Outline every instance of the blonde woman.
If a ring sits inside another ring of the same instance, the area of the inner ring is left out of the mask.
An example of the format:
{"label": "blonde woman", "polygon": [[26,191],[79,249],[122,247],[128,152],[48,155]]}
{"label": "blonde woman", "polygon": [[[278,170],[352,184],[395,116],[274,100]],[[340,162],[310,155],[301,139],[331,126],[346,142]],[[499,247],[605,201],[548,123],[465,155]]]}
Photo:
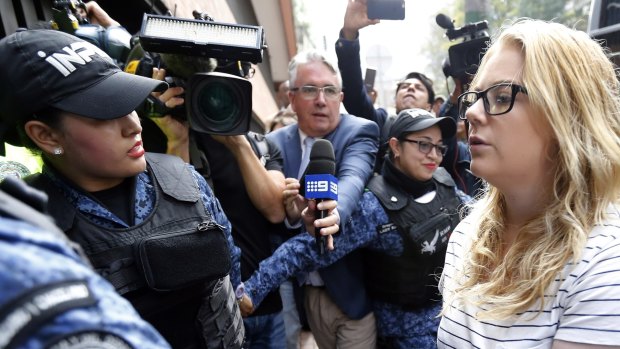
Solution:
{"label": "blonde woman", "polygon": [[618,200],[620,196],[620,103],[618,81],[614,68],[599,45],[585,34],[558,24],[532,20],[520,20],[502,32],[486,53],[469,91],[459,97],[459,117],[468,121],[472,171],[488,183],[487,189],[467,218],[462,221],[451,236],[442,279],[444,303],[438,338],[439,348],[616,348],[620,347],[620,224]]}

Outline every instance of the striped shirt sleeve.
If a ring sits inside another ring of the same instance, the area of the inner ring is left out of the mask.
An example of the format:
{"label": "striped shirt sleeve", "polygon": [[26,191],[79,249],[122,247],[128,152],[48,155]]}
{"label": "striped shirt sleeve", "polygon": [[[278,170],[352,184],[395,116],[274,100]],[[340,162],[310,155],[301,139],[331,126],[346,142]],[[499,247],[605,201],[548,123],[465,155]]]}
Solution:
{"label": "striped shirt sleeve", "polygon": [[620,345],[620,226],[617,221],[595,227],[589,239],[581,260],[568,275],[559,292],[564,293],[562,305],[564,310],[559,322],[555,339],[576,342],[605,345]]}

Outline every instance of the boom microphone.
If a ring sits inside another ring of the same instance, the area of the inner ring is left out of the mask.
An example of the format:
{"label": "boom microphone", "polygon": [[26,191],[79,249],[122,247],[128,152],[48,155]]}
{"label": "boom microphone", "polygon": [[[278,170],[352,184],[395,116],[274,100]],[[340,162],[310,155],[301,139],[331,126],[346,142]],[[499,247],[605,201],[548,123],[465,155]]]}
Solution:
{"label": "boom microphone", "polygon": [[[336,168],[334,150],[330,141],[323,139],[317,139],[313,145],[310,152],[308,166],[305,173],[304,180],[304,195],[306,199],[315,199],[317,204],[327,199],[337,200],[337,180],[335,176],[335,170]],[[320,234],[320,229],[315,228],[315,236],[319,255],[325,253],[327,241],[326,237]],[[327,211],[321,210],[316,210],[315,219],[325,218],[327,215]]]}

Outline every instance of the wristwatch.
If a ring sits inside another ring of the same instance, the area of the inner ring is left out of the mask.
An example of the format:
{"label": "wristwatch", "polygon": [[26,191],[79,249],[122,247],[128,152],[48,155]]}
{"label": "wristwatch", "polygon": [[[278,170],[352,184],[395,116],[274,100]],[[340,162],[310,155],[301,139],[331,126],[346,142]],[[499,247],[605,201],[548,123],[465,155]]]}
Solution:
{"label": "wristwatch", "polygon": [[235,296],[238,303],[240,303],[245,293],[245,288],[243,282],[241,282],[238,286],[235,291]]}

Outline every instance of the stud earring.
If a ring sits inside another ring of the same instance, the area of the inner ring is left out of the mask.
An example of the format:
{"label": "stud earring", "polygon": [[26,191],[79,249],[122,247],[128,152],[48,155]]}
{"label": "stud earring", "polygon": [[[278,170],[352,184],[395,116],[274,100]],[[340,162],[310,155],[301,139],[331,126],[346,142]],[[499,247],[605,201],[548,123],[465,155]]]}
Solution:
{"label": "stud earring", "polygon": [[56,155],[62,155],[64,152],[62,147],[56,147],[55,149],[54,147],[53,154]]}

